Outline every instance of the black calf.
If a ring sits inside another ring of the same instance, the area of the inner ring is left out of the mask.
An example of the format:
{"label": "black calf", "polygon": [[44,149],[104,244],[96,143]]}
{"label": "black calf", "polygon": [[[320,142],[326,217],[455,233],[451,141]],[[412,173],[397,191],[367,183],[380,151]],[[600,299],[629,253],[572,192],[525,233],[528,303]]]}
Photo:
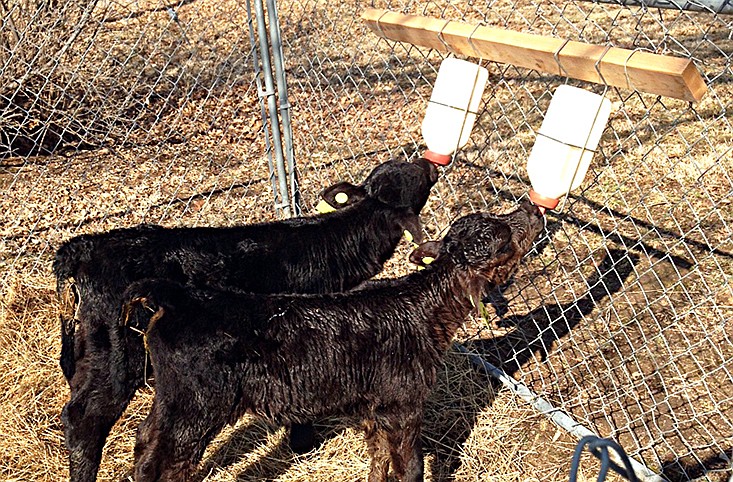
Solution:
{"label": "black calf", "polygon": [[424,402],[435,380],[437,367],[454,334],[484,290],[505,283],[544,226],[538,208],[527,203],[508,215],[473,214],[456,221],[443,241],[431,247],[439,248],[435,261],[424,270],[405,277],[347,293],[328,295],[261,295],[223,290],[193,289],[165,280],[143,280],[132,285],[124,297],[131,300],[121,320],[144,334],[156,375],[156,392],[153,409],[137,431],[135,477],[137,481],[185,481],[200,460],[207,445],[222,428],[247,412],[265,416],[278,423],[303,422],[323,415],[344,415],[364,423],[371,458],[370,482],[385,481],[391,461],[396,476],[406,482],[423,480],[423,462],[420,439]]}
{"label": "black calf", "polygon": [[[361,186],[341,183],[325,191],[321,196],[344,208],[329,214],[270,223],[226,228],[166,228],[158,226],[142,226],[73,238],[59,248],[53,266],[62,307],[62,345],[60,365],[71,387],[71,398],[62,412],[67,447],[70,453],[70,474],[72,482],[95,480],[106,436],[145,379],[146,355],[139,336],[117,325],[123,290],[133,281],[150,277],[166,278],[183,284],[231,287],[258,293],[282,292],[321,293],[347,290],[378,273],[397,245],[405,229],[418,237],[421,233],[418,215],[437,179],[437,169],[423,159],[411,163],[389,161],[375,168]],[[337,192],[349,196],[343,204],[334,202]]]}

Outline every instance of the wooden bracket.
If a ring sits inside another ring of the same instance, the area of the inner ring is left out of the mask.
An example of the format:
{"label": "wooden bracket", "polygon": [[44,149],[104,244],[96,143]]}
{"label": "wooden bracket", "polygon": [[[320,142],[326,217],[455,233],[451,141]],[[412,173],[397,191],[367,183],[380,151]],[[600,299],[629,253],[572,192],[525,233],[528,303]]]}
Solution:
{"label": "wooden bracket", "polygon": [[382,9],[368,8],[361,17],[374,33],[383,38],[429,48],[493,61],[586,81],[696,102],[700,100],[708,89],[692,60],[646,52],[566,40],[544,36],[427,17],[401,14]]}

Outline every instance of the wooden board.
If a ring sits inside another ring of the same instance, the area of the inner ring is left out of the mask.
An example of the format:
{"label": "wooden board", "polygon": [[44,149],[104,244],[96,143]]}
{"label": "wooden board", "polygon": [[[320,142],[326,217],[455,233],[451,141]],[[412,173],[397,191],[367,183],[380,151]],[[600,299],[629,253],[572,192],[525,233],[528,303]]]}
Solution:
{"label": "wooden board", "polygon": [[361,18],[378,36],[391,40],[410,43],[414,45],[474,57],[601,84],[639,91],[696,102],[700,100],[708,89],[693,62],[688,59],[572,41],[503,29],[471,25],[463,22],[442,20],[429,17],[406,15],[381,9],[366,9]]}

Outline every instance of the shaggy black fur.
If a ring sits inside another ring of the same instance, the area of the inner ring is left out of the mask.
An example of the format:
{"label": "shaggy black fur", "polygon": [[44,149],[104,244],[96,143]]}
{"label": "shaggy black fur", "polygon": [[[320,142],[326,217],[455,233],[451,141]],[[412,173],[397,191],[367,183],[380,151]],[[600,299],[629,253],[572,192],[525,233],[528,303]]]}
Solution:
{"label": "shaggy black fur", "polygon": [[[130,330],[119,327],[117,322],[125,288],[134,281],[149,277],[163,278],[190,285],[228,287],[259,293],[322,293],[348,290],[378,273],[387,259],[392,255],[405,229],[417,236],[421,235],[418,213],[424,205],[437,178],[436,167],[421,159],[411,163],[388,161],[375,168],[361,185],[340,183],[324,191],[321,197],[343,208],[330,214],[262,224],[225,228],[166,228],[158,226],[142,226],[73,238],[59,248],[53,266],[62,307],[62,344],[60,364],[71,388],[71,398],[62,411],[66,444],[70,454],[71,481],[95,481],[103,446],[109,431],[145,379],[146,357],[140,338]],[[337,193],[348,193],[348,200],[339,204],[334,201]]]}
{"label": "shaggy black fur", "polygon": [[427,248],[439,248],[435,261],[424,270],[405,277],[347,293],[324,295],[261,295],[223,290],[193,289],[165,280],[143,280],[132,285],[124,297],[130,300],[120,322],[143,332],[156,374],[156,393],[152,410],[137,432],[135,479],[139,481],[184,481],[190,476],[208,444],[223,427],[248,412],[265,416],[278,423],[301,422],[325,415],[342,415],[363,423],[372,460],[369,481],[385,481],[390,463],[397,477],[406,482],[423,480],[423,464],[420,436],[424,402],[434,382],[438,365],[454,334],[483,292],[506,281],[544,226],[538,208],[527,203],[507,215],[471,214],[456,221],[443,241]]}

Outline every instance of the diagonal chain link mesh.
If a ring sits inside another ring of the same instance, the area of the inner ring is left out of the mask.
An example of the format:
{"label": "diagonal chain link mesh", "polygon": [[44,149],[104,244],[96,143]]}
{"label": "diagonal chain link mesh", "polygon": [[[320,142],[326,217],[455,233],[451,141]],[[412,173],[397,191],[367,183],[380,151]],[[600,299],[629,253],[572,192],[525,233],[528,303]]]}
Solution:
{"label": "diagonal chain link mesh", "polygon": [[[430,205],[430,234],[439,235],[458,214],[502,205],[526,195],[528,183],[525,164],[554,88],[566,82],[608,95],[616,108],[582,189],[571,195],[560,212],[549,216],[546,244],[505,289],[489,297],[486,317],[465,329],[465,344],[598,433],[615,439],[652,469],[675,481],[706,475],[715,480],[728,479],[733,446],[732,309],[733,234],[733,148],[731,123],[733,22],[732,16],[581,2],[394,2],[373,2],[371,6],[409,14],[422,15],[693,59],[710,90],[699,104],[585,83],[501,64],[482,62],[490,71],[489,84],[472,139],[445,173],[444,186]],[[357,20],[363,6],[344,5],[332,14],[316,2],[300,1],[284,9],[283,25],[309,25],[320,34],[290,37],[291,84],[304,95],[296,100],[296,111],[324,111],[333,127],[313,137],[311,128],[296,130],[303,167],[317,169],[315,153],[339,160],[347,172],[365,163],[360,157],[412,156],[424,149],[418,129],[442,53],[377,38]]]}
{"label": "diagonal chain link mesh", "polygon": [[[584,183],[547,220],[547,234],[510,283],[484,299],[485,309],[459,332],[460,341],[471,351],[500,368],[598,434],[616,440],[629,454],[670,480],[728,480],[733,451],[733,15],[572,0],[412,1],[330,2],[295,0],[278,4],[292,117],[296,163],[305,212],[310,212],[320,189],[339,179],[358,181],[376,164],[390,158],[416,158],[425,148],[419,129],[440,62],[447,54],[378,38],[358,18],[365,7],[370,7],[693,59],[709,90],[698,104],[579,81],[478,59],[491,73],[472,138],[445,170],[422,216],[427,236],[439,237],[457,216],[478,210],[503,210],[528,193],[526,161],[556,86],[566,83],[607,95],[615,108]],[[250,34],[254,27],[246,3],[229,0],[94,0],[90,1],[0,0],[0,284],[5,292],[20,292],[18,286],[51,286],[50,256],[61,241],[77,234],[148,222],[176,225],[228,225],[274,218],[266,118],[262,114]],[[398,274],[405,269],[396,260],[385,274]]]}

